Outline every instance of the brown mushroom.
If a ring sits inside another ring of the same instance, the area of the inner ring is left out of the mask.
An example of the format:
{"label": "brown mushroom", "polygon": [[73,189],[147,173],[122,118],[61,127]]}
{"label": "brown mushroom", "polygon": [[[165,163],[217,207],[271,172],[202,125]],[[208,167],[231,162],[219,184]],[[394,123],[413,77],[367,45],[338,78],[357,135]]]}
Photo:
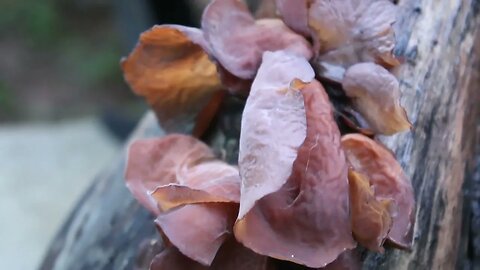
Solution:
{"label": "brown mushroom", "polygon": [[339,0],[335,1],[313,0],[310,4],[308,11],[308,21],[315,45],[315,51],[317,55],[316,61],[320,61],[347,67],[359,62],[375,62],[387,66],[397,66],[399,63],[392,53],[395,45],[395,36],[392,25],[395,21],[396,11],[395,5],[390,0]]}
{"label": "brown mushroom", "polygon": [[158,139],[147,139],[136,141],[130,146],[126,172],[127,186],[138,200],[153,213],[157,216],[156,223],[168,239],[184,254],[194,260],[206,265],[210,265],[219,248],[230,234],[237,214],[240,188],[240,180],[237,168],[216,159],[210,148],[198,140],[190,136],[182,135],[171,135]]}
{"label": "brown mushroom", "polygon": [[155,257],[150,266],[150,270],[220,270],[272,270],[274,269],[270,259],[267,257],[259,255],[244,247],[232,238],[230,237],[220,249],[216,257],[211,266],[208,267],[200,264],[186,257],[182,254],[174,247],[170,246],[166,248]]}
{"label": "brown mushroom", "polygon": [[[354,248],[356,244],[352,238],[349,213],[347,167],[346,160],[340,145],[340,133],[332,115],[332,109],[325,91],[318,81],[300,77],[309,67],[306,59],[299,59],[282,52],[266,53],[252,88],[244,113],[240,143],[239,167],[242,178],[241,209],[234,230],[236,238],[243,244],[257,253],[279,259],[286,260],[312,267],[323,267],[334,260],[345,250]],[[299,141],[304,135],[304,117],[306,117],[306,137]],[[290,79],[290,88],[284,85]],[[295,134],[296,129],[301,133]],[[302,101],[304,106],[298,103]]]}
{"label": "brown mushroom", "polygon": [[[165,137],[156,139],[144,139],[135,141],[130,145],[128,153],[127,165],[125,174],[126,184],[136,199],[154,214],[158,215],[161,211],[155,198],[151,194],[159,187],[167,187],[172,184],[183,185],[191,183],[195,180],[198,182],[206,179],[197,180],[191,170],[200,164],[215,162],[215,156],[209,147],[196,139],[192,137],[184,135],[169,135]],[[224,163],[218,161],[219,169],[223,170],[227,172],[225,180],[231,181],[235,173],[236,169]],[[237,177],[237,187],[240,180]],[[213,178],[219,178],[218,175]],[[187,178],[193,176],[193,179]]]}
{"label": "brown mushroom", "polygon": [[395,21],[395,15],[396,9],[394,4],[387,0],[339,0],[335,1],[313,0],[276,0],[277,9],[286,24],[295,31],[307,37],[312,37],[317,64],[336,65],[346,67],[359,62],[376,62],[387,67],[397,66],[399,62],[392,53],[395,43],[395,37],[392,25]]}
{"label": "brown mushroom", "polygon": [[313,79],[314,73],[307,61],[299,57],[282,52],[265,52],[261,66],[254,82],[243,113],[241,128],[239,156],[239,163],[242,182],[241,200],[239,218],[243,217],[253,206],[257,200],[279,189],[284,185],[291,173],[293,163],[297,156],[298,149],[305,139],[306,133],[306,120],[303,97],[300,92],[290,87],[290,83],[296,78],[308,82]]}
{"label": "brown mushroom", "polygon": [[410,129],[412,126],[409,121],[405,110],[400,103],[400,90],[398,80],[384,68],[374,63],[359,63],[348,68],[343,79],[342,85],[346,95],[352,99],[353,106],[365,119],[373,131],[377,133],[389,135]]}
{"label": "brown mushroom", "polygon": [[166,211],[172,208],[182,205],[203,202],[231,202],[238,203],[240,195],[239,174],[237,168],[226,164],[222,161],[202,161],[198,164],[183,164],[173,169],[177,169],[175,183],[168,184],[157,187],[151,194],[157,203],[162,211]]}
{"label": "brown mushroom", "polygon": [[194,260],[204,265],[210,266],[221,246],[231,234],[233,225],[237,212],[237,205],[233,204],[219,203],[198,203],[181,206],[160,214],[155,221],[157,225],[168,239],[181,253]]}
{"label": "brown mushroom", "polygon": [[365,247],[373,251],[383,252],[384,250],[382,246],[392,225],[392,219],[390,215],[390,211],[392,199],[383,199],[377,200],[375,196],[375,192],[367,177],[353,170],[349,170],[349,178],[350,210],[352,218],[352,229],[355,240]]}
{"label": "brown mushroom", "polygon": [[284,50],[304,57],[309,59],[312,55],[311,49],[309,43],[301,36],[295,33],[291,30],[279,19],[262,19],[256,21],[242,0],[213,0],[206,8],[202,17],[202,28],[213,57],[227,70],[232,74],[242,79],[253,79],[261,62],[263,52],[270,51]]}
{"label": "brown mushroom", "polygon": [[286,25],[292,29],[296,32],[308,37],[311,36],[311,30],[308,24],[308,11],[311,0],[276,0],[276,5],[278,13],[279,13]]}
{"label": "brown mushroom", "polygon": [[[194,121],[197,113],[205,107],[214,94],[222,88],[215,65],[204,50],[206,46],[201,30],[188,27],[173,25],[166,25],[162,26],[156,26],[141,34],[139,42],[129,56],[123,59],[121,63],[125,78],[132,89],[136,94],[143,96],[154,110],[163,127],[168,131],[181,131],[174,128],[181,126],[178,122],[190,123]],[[201,121],[211,121],[205,118]]]}
{"label": "brown mushroom", "polygon": [[415,219],[415,202],[412,185],[406,176],[401,167],[391,152],[383,146],[368,137],[358,134],[350,134],[342,137],[342,146],[345,152],[349,164],[355,171],[367,177],[374,190],[376,199],[379,200],[392,200],[393,211],[392,216],[392,225],[387,238],[390,242],[399,247],[409,249],[412,244]]}
{"label": "brown mushroom", "polygon": [[149,270],[164,270],[166,269],[171,270],[205,270],[209,269],[209,267],[202,265],[195,261],[187,257],[180,252],[173,246],[167,247],[154,257],[150,265]]}

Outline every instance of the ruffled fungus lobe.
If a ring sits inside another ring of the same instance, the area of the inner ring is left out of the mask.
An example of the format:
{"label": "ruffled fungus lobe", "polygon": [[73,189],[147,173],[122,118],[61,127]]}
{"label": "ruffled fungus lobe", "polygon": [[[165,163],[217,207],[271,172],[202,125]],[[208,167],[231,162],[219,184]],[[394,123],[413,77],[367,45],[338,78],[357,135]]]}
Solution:
{"label": "ruffled fungus lobe", "polygon": [[329,264],[326,267],[318,269],[325,270],[358,270],[362,269],[362,262],[360,256],[360,255],[357,249],[352,249],[354,250],[348,250],[344,252],[333,262]]}
{"label": "ruffled fungus lobe", "polygon": [[212,265],[212,269],[219,270],[272,270],[274,269],[270,258],[254,253],[251,249],[246,248],[235,240],[235,238],[232,238],[224,244],[221,248],[219,252]]}
{"label": "ruffled fungus lobe", "polygon": [[[199,137],[205,132],[221,106],[225,108],[228,94],[248,96],[241,123],[238,168],[217,159],[209,147],[193,137],[182,135],[170,135],[163,138],[135,141],[130,148],[126,173],[127,186],[136,198],[157,217],[155,221],[168,247],[152,261],[151,270],[170,269],[267,270],[275,267],[269,257],[284,260],[282,266],[295,263],[318,269],[361,269],[355,240],[371,250],[383,252],[384,241],[403,248],[410,248],[412,244],[415,208],[413,189],[393,155],[380,144],[360,134],[341,136],[328,95],[315,76],[327,81],[338,123],[346,134],[351,131],[373,136],[378,133],[389,135],[412,127],[400,102],[399,82],[386,70],[399,64],[393,53],[395,42],[393,27],[396,7],[388,0],[264,0],[258,16],[273,18],[256,20],[242,0],[211,0],[202,17],[203,30],[175,25],[157,26],[142,34],[136,48],[122,63],[125,78],[136,94],[144,96],[167,131],[187,131],[195,117],[194,136]],[[221,124],[229,121],[220,117]]]}
{"label": "ruffled fungus lobe", "polygon": [[377,133],[388,135],[407,130],[411,128],[411,124],[408,120],[405,110],[400,103],[400,92],[398,80],[390,73],[382,67],[373,63],[360,63],[354,65],[347,69],[342,84],[345,94],[352,99],[352,102],[355,109],[362,114],[372,130]]}
{"label": "ruffled fungus lobe", "polygon": [[216,91],[221,90],[221,84],[217,72],[215,64],[209,60],[207,53],[203,49],[206,45],[201,30],[188,27],[172,25],[156,26],[141,34],[139,42],[135,48],[127,58],[123,59],[121,63],[125,78],[132,89],[136,94],[143,96],[154,110],[163,127],[168,130],[178,128],[178,121],[192,121],[195,116],[208,102]]}
{"label": "ruffled fungus lobe", "polygon": [[359,62],[375,62],[387,66],[397,66],[399,63],[392,53],[395,45],[395,35],[392,25],[395,21],[396,11],[395,5],[390,0],[338,0],[334,1],[312,0],[308,10],[308,23],[312,31],[313,37],[315,44],[315,50],[318,55],[318,61],[323,61],[347,67]]}
{"label": "ruffled fungus lobe", "polygon": [[309,4],[310,0],[276,0],[276,7],[278,12],[287,26],[294,30],[296,32],[301,34],[305,36],[311,36],[311,30],[308,24],[308,14]]}
{"label": "ruffled fungus lobe", "polygon": [[172,246],[167,247],[154,257],[151,263],[149,270],[163,270],[167,269],[172,270],[206,270],[210,268],[200,264],[189,258],[185,256],[174,247]]}
{"label": "ruffled fungus lobe", "polygon": [[176,183],[163,185],[156,188],[151,195],[155,199],[159,206],[164,211],[182,205],[203,202],[230,202],[239,203],[239,196],[240,182],[238,169],[232,166],[228,165],[222,161],[215,160],[211,161],[200,161],[202,163],[194,164],[199,161],[189,161],[177,167],[176,177]]}
{"label": "ruffled fungus lobe", "polygon": [[368,178],[363,175],[352,170],[349,170],[349,188],[352,223],[352,230],[355,238],[360,244],[369,249],[375,251],[383,252],[384,250],[382,246],[392,225],[392,219],[390,215],[390,206],[393,200],[389,199],[383,199],[377,200],[373,189],[370,185]]}
{"label": "ruffled fungus lobe", "polygon": [[392,200],[394,212],[392,215],[393,219],[392,226],[388,234],[388,240],[396,246],[407,249],[411,247],[413,238],[413,233],[415,218],[415,202],[412,185],[404,173],[400,165],[390,151],[383,146],[371,139],[365,136],[357,134],[350,134],[342,137],[342,146],[346,154],[350,166],[357,172],[367,177],[375,191],[375,196],[377,200]]}
{"label": "ruffled fungus lobe", "polygon": [[297,90],[290,88],[290,83],[296,78],[308,82],[314,78],[314,72],[305,59],[282,52],[266,52],[263,57],[263,62],[253,83],[252,88],[243,113],[241,128],[239,156],[239,167],[242,180],[242,186],[239,218],[241,218],[252,208],[256,201],[265,196],[280,189],[287,180],[291,173],[293,163],[297,156],[298,149],[305,139],[306,135],[306,120],[303,96]]}
{"label": "ruffled fungus lobe", "polygon": [[184,254],[194,260],[206,265],[211,263],[220,247],[230,233],[237,213],[240,190],[240,180],[237,168],[215,159],[213,152],[209,147],[193,137],[182,135],[171,135],[158,139],[148,139],[136,141],[130,146],[126,174],[127,186],[138,200],[153,213],[158,216],[156,222],[167,238]]}
{"label": "ruffled fungus lobe", "polygon": [[256,21],[242,0],[213,0],[207,7],[204,12],[202,19],[202,27],[205,37],[209,44],[213,57],[227,70],[234,75],[242,79],[253,79],[261,62],[263,52],[270,51],[284,50],[304,57],[309,59],[312,55],[309,43],[301,36],[295,33],[286,26],[281,20],[275,19],[262,19]]}
{"label": "ruffled fungus lobe", "polygon": [[[189,136],[183,135],[170,135],[165,137],[156,139],[148,139],[136,140],[130,145],[128,153],[127,165],[125,174],[126,184],[136,199],[154,214],[158,215],[161,211],[156,200],[152,196],[153,191],[159,187],[166,186],[179,183],[178,179],[184,181],[182,174],[189,171],[189,166],[195,165],[202,162],[215,160],[215,156],[208,146]],[[181,174],[179,178],[177,174]]]}
{"label": "ruffled fungus lobe", "polygon": [[175,248],[170,246],[165,249],[154,258],[150,266],[150,270],[233,270],[274,270],[271,260],[267,257],[259,255],[244,247],[232,238],[223,244],[211,266],[204,266],[186,257]]}
{"label": "ruffled fungus lobe", "polygon": [[159,227],[171,243],[181,252],[188,257],[204,265],[210,265],[214,259],[220,247],[231,234],[238,207],[234,204],[208,203],[199,203],[197,204],[191,204],[182,206],[163,213],[158,216],[155,222]]}
{"label": "ruffled fungus lobe", "polygon": [[[327,94],[319,82],[303,74],[310,74],[311,68],[306,60],[280,52],[278,53],[265,53],[264,58],[245,108],[241,134],[239,167],[242,178],[241,209],[234,231],[237,239],[257,253],[311,267],[322,267],[333,261],[344,251],[352,248],[356,245],[352,237],[349,214],[347,168],[346,160],[340,145],[340,133],[333,118],[332,111]],[[304,122],[306,116],[306,138]],[[286,83],[290,80],[290,88]]]}

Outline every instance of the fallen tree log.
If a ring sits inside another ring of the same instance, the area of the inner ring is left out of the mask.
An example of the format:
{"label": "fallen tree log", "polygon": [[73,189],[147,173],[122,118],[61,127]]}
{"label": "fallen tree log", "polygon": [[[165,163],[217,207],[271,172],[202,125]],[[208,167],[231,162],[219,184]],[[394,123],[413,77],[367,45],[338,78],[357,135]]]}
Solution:
{"label": "fallen tree log", "polygon": [[[479,228],[470,228],[472,202],[463,194],[473,187],[477,127],[480,108],[480,0],[399,0],[401,11],[396,26],[398,43],[395,54],[405,57],[405,63],[398,72],[403,94],[402,101],[414,125],[414,131],[382,139],[395,153],[413,184],[417,201],[416,225],[414,246],[411,252],[389,250],[384,254],[367,253],[364,257],[364,269],[479,269],[472,262],[474,254],[479,254],[471,240],[472,233],[478,233]],[[153,253],[161,247],[153,222],[154,218],[135,201],[124,186],[123,172],[125,161],[125,152],[113,166],[98,177],[93,185],[82,198],[53,242],[41,269],[145,269]],[[207,140],[230,161],[234,161],[238,150],[238,133],[233,123],[237,122],[241,114],[241,106],[228,106],[230,111],[219,117]],[[152,114],[148,114],[139,126],[131,139],[163,135]]]}

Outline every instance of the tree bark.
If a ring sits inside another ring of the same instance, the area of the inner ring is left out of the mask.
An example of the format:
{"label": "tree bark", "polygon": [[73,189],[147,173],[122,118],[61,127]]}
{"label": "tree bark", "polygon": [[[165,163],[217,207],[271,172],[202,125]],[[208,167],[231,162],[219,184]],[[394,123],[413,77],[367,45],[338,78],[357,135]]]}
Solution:
{"label": "tree bark", "polygon": [[[475,173],[480,161],[475,161],[480,107],[480,0],[400,0],[398,4],[401,9],[396,25],[398,45],[395,52],[406,60],[398,72],[403,94],[402,101],[414,125],[414,131],[390,137],[381,138],[395,153],[413,184],[417,201],[415,236],[414,246],[411,252],[389,250],[382,254],[366,253],[363,269],[480,269],[474,262],[479,262],[480,244],[475,245],[475,239],[479,239],[480,224],[475,225],[480,218],[479,211],[472,211],[479,204],[480,194],[471,190],[480,186],[480,170]],[[151,240],[159,238],[153,223],[154,217],[147,213],[131,196],[124,185],[123,173],[125,162],[125,151],[117,162],[99,177],[81,200],[53,242],[40,269],[145,269],[154,251],[160,246]],[[229,131],[228,124],[239,120],[228,118],[219,120],[209,139],[210,143],[220,148],[227,160],[234,161],[238,148],[238,130]],[[152,114],[148,114],[137,129],[131,139],[163,135]],[[241,109],[237,109],[236,118],[241,114]]]}

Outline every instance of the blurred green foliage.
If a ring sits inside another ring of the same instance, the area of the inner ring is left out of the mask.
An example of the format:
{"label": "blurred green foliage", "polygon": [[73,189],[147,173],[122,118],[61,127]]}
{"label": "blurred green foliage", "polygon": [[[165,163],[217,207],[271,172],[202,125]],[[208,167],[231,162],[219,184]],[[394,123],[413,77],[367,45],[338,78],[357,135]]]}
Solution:
{"label": "blurred green foliage", "polygon": [[[11,113],[14,109],[13,95],[5,82],[0,80],[0,112],[9,113]],[[0,118],[5,116],[0,115]]]}
{"label": "blurred green foliage", "polygon": [[[0,0],[0,55],[8,55],[8,61],[0,62],[0,122],[19,119],[49,119],[54,116],[62,117],[84,113],[89,113],[93,110],[101,110],[104,103],[115,106],[129,101],[132,96],[123,81],[119,63],[122,56],[120,34],[116,27],[114,2],[73,0],[68,1],[56,0]],[[56,106],[60,103],[68,106]]]}
{"label": "blurred green foliage", "polygon": [[110,82],[114,80],[118,80],[122,78],[121,73],[119,67],[119,51],[112,48],[103,48],[95,52],[91,56],[92,62],[83,62],[79,67],[80,71],[84,74],[85,77],[89,78],[91,82]]}
{"label": "blurred green foliage", "polygon": [[69,62],[68,70],[76,74],[80,81],[90,86],[100,83],[109,82],[113,80],[121,78],[119,67],[120,52],[118,39],[113,35],[102,36],[101,44],[92,44],[91,37],[85,36],[85,29],[75,29],[76,26],[69,26],[69,20],[73,20],[62,9],[66,4],[56,0],[24,0],[20,1],[10,0],[0,0],[0,35],[21,37],[32,49],[47,51],[55,51],[59,58],[63,58],[63,62]]}
{"label": "blurred green foliage", "polygon": [[24,0],[20,1],[8,0],[2,0],[0,6],[0,32],[9,34],[20,35],[28,40],[32,44],[42,46],[46,46],[58,39],[61,32],[60,28],[62,19],[57,9],[56,1],[52,0],[44,0],[40,1],[36,0]]}
{"label": "blurred green foliage", "polygon": [[71,37],[70,39],[65,40],[65,45],[60,46],[62,56],[63,54],[65,68],[71,69],[79,76],[75,76],[80,79],[77,83],[90,86],[100,83],[109,83],[115,81],[121,80],[122,76],[119,67],[120,51],[113,38],[107,38],[100,44],[91,44],[80,38]]}
{"label": "blurred green foliage", "polygon": [[119,66],[118,66],[120,54],[115,37],[107,37],[100,46],[90,46],[86,40],[81,34],[69,29],[64,29],[65,23],[69,18],[65,18],[61,13],[58,1],[52,0],[24,0],[20,1],[6,0],[2,0],[0,6],[0,34],[19,36],[35,49],[50,50],[57,50],[61,53],[71,62],[77,64],[70,67],[77,70],[75,71],[84,76],[87,81],[93,83],[109,80],[118,75]]}

